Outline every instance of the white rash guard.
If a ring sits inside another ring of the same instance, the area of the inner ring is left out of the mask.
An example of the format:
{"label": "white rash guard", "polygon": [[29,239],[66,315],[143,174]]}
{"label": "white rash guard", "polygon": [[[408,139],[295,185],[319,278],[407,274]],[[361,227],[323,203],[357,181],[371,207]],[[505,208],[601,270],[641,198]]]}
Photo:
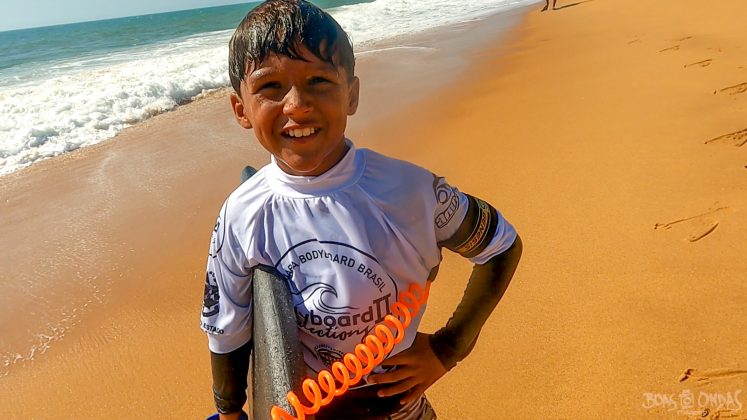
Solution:
{"label": "white rash guard", "polygon": [[[429,275],[441,261],[441,247],[445,246],[480,264],[509,248],[516,238],[516,230],[485,202],[462,193],[428,171],[412,164],[386,157],[367,149],[357,149],[348,141],[350,149],[338,164],[322,175],[315,177],[291,176],[282,171],[274,160],[237,188],[224,203],[214,229],[208,261],[201,327],[208,334],[210,351],[222,354],[238,349],[252,338],[252,271],[258,264],[274,267],[285,276],[293,296],[305,361],[309,371],[318,372],[351,351],[388,314],[399,293],[414,283],[424,287]],[[405,339],[392,350],[395,354],[409,347],[414,340],[425,306],[406,330]]]}

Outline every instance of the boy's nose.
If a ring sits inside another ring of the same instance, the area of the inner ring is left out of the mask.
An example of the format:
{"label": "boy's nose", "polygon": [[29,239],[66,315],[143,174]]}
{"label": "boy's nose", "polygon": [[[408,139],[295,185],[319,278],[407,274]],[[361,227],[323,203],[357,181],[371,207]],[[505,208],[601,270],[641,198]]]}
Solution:
{"label": "boy's nose", "polygon": [[293,85],[288,91],[284,99],[283,111],[286,115],[301,114],[310,112],[312,108],[308,97],[300,90]]}

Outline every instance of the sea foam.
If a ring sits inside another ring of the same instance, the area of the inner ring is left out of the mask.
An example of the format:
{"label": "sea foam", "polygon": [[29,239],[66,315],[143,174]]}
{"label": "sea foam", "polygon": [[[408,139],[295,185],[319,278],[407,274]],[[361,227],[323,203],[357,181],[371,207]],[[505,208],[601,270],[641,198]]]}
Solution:
{"label": "sea foam", "polygon": [[228,85],[226,68],[227,47],[224,40],[230,34],[210,34],[198,40],[189,39],[141,50],[136,50],[110,57],[94,57],[75,62],[61,63],[61,75],[39,74],[35,79],[18,86],[6,87],[0,92],[0,174],[6,174],[41,159],[54,156],[111,138],[123,128],[175,107],[208,90]]}

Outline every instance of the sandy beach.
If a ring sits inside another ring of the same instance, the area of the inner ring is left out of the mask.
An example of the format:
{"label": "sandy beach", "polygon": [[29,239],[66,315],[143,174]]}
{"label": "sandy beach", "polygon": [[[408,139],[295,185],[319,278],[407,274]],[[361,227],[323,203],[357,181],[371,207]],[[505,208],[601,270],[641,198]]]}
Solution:
{"label": "sandy beach", "polygon": [[[491,202],[516,226],[524,242],[524,257],[510,288],[484,329],[473,353],[427,392],[441,419],[747,419],[747,216],[747,33],[744,29],[747,2],[728,0],[706,4],[697,1],[625,2],[621,0],[559,1],[556,10],[541,13],[538,7],[392,42],[384,51],[357,56],[362,86],[361,105],[347,132],[356,144],[425,166],[465,191]],[[262,166],[269,158],[251,136],[233,121],[225,89],[125,130],[115,139],[0,177],[1,286],[0,307],[0,417],[13,419],[108,418],[200,419],[213,412],[207,341],[198,325],[208,241],[220,204],[235,186],[243,165]],[[459,300],[471,267],[468,262],[446,251],[421,330],[431,332],[443,325]]]}

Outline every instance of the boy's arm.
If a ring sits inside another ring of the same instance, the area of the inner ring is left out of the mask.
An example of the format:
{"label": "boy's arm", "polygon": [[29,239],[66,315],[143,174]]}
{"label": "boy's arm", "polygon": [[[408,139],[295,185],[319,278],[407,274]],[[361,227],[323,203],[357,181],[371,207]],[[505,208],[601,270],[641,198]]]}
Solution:
{"label": "boy's arm", "polygon": [[401,402],[406,403],[413,401],[471,351],[482,327],[506,290],[518,264],[522,250],[522,243],[514,229],[497,210],[483,200],[460,192],[446,183],[443,178],[434,177],[433,186],[436,204],[434,218],[438,245],[451,250],[473,261],[475,265],[461,302],[445,327],[432,335],[419,333],[410,348],[384,361],[383,366],[397,366],[396,371],[370,376],[368,382],[392,384],[378,392],[383,397],[405,392]]}
{"label": "boy's arm", "polygon": [[213,393],[216,408],[222,418],[237,419],[246,400],[247,377],[249,357],[252,347],[252,294],[253,272],[241,245],[234,234],[227,216],[227,203],[222,209],[213,231],[206,271],[204,298],[200,322],[202,330],[207,333],[213,380]]}
{"label": "boy's arm", "polygon": [[520,237],[517,235],[513,244],[504,252],[493,257],[485,263],[475,265],[461,301],[446,325],[430,337],[430,343],[434,352],[446,369],[450,370],[460,361],[466,357],[473,348],[482,327],[505,292],[515,271],[520,259],[523,247]]}
{"label": "boy's arm", "polygon": [[252,339],[237,350],[224,354],[211,352],[211,366],[213,381],[213,388],[214,400],[221,420],[231,420],[240,418],[242,408],[246,401],[247,378],[249,365],[249,358],[252,347]]}
{"label": "boy's arm", "polygon": [[401,402],[405,404],[414,401],[428,388],[470,353],[482,327],[506,290],[518,264],[522,251],[522,242],[517,234],[515,241],[507,250],[483,263],[475,265],[463,297],[455,312],[444,327],[432,335],[419,333],[410,348],[384,361],[382,366],[399,366],[395,371],[369,376],[369,382],[379,384],[392,384],[378,392],[380,396],[385,397],[404,393]]}
{"label": "boy's arm", "polygon": [[515,230],[492,205],[478,198],[461,192],[447,184],[443,178],[437,178],[434,184],[434,188],[439,205],[436,209],[436,230],[440,245],[473,261],[475,265],[460,303],[445,327],[436,332],[430,339],[431,346],[443,365],[450,370],[470,352],[482,327],[505,292],[516,269],[522,252],[522,242]]}

